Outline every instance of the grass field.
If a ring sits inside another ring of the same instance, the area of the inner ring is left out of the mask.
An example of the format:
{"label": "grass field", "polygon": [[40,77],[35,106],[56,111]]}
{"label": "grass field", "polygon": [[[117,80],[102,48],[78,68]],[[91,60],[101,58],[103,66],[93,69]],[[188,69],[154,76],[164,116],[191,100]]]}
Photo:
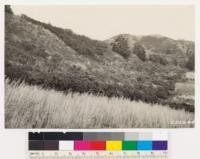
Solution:
{"label": "grass field", "polygon": [[[186,124],[179,124],[194,120],[194,114],[180,110],[174,110],[166,106],[156,105],[158,104],[152,105],[141,102],[136,102],[121,98],[110,98],[88,94],[74,94],[70,93],[66,95],[61,92],[58,92],[54,90],[46,90],[37,86],[30,86],[23,83],[19,84],[16,82],[9,83],[6,79],[5,86],[5,127],[8,128],[162,128],[185,127],[193,127],[194,123]],[[179,123],[178,125],[173,123]]]}

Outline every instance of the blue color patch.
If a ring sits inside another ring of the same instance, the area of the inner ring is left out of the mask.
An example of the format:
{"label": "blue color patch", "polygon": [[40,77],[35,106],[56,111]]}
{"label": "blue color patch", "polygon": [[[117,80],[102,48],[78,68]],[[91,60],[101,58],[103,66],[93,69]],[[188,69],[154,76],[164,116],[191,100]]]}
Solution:
{"label": "blue color patch", "polygon": [[137,150],[152,150],[153,146],[153,145],[152,141],[137,141]]}

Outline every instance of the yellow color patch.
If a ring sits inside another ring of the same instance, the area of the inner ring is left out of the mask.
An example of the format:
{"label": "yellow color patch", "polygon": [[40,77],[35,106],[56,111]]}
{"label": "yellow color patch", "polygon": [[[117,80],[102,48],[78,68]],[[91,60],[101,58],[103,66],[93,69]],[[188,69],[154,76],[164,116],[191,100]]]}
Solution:
{"label": "yellow color patch", "polygon": [[122,141],[116,141],[118,140],[114,141],[106,141],[106,150],[122,150]]}

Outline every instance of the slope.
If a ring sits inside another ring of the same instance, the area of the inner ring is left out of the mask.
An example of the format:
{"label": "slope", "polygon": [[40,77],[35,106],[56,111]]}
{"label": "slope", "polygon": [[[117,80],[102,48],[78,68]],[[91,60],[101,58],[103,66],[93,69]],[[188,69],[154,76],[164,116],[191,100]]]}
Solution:
{"label": "slope", "polygon": [[164,65],[154,61],[150,60],[143,61],[134,54],[130,54],[128,59],[123,58],[120,54],[112,50],[112,45],[108,42],[94,40],[82,35],[77,35],[68,29],[64,29],[40,22],[24,15],[18,16],[8,13],[6,13],[5,32],[5,75],[12,80],[20,80],[32,85],[39,85],[45,88],[52,88],[66,93],[71,92],[77,92],[81,93],[86,92],[94,94],[103,95],[110,97],[114,96],[128,98],[132,100],[141,100],[147,102],[156,103],[171,104],[170,99],[175,95],[175,84],[187,70],[181,66],[168,63]]}

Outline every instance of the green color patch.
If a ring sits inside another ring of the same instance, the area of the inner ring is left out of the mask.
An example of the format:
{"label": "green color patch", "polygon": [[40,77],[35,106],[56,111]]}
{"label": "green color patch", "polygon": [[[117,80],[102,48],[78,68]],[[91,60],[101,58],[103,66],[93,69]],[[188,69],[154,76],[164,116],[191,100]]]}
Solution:
{"label": "green color patch", "polygon": [[137,150],[137,142],[135,141],[123,141],[122,146],[122,150]]}

